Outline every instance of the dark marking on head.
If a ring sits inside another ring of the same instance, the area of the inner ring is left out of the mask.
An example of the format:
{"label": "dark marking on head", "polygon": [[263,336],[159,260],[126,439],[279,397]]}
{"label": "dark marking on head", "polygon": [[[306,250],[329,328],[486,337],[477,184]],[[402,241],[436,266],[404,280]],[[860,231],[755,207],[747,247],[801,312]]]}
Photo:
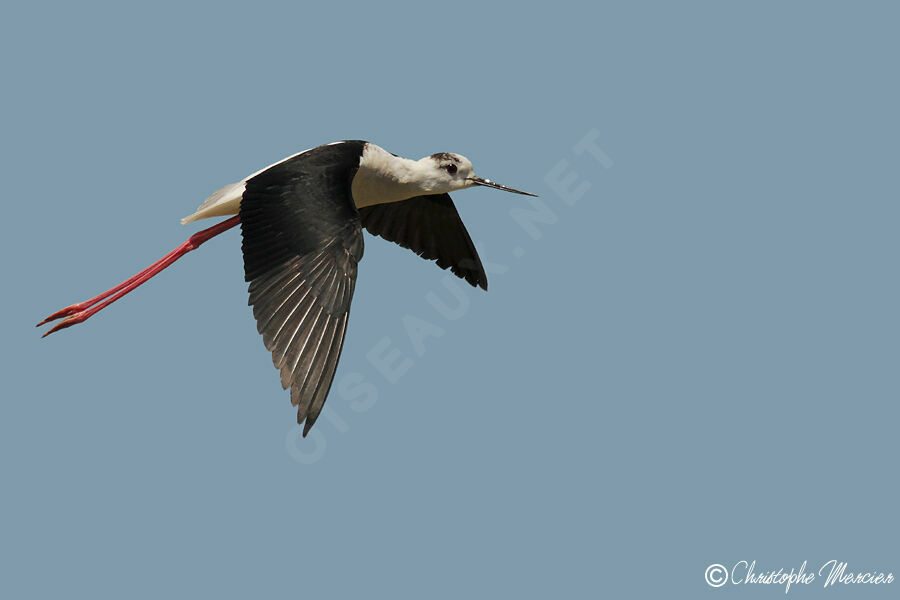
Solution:
{"label": "dark marking on head", "polygon": [[447,162],[455,164],[459,163],[457,157],[450,153],[443,152],[445,153],[436,153],[431,155],[431,158],[440,163],[444,163]]}

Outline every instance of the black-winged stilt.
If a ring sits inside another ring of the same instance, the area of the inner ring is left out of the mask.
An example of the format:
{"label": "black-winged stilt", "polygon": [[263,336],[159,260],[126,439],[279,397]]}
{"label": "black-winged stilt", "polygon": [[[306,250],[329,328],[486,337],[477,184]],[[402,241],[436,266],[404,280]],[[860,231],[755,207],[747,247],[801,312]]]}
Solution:
{"label": "black-winged stilt", "polygon": [[183,224],[205,218],[234,215],[212,227],[199,232],[159,260],[117,286],[89,300],[66,307],[43,320],[38,325],[66,317],[43,336],[79,323],[128,293],[211,238],[241,223],[246,281],[257,327],[281,374],[282,388],[288,388],[305,436],[320,414],[335,372],[344,339],[359,261],[363,254],[362,228],[433,261],[474,285],[487,289],[487,278],[475,248],[448,193],[478,185],[525,195],[535,196],[473,175],[472,162],[459,154],[439,153],[415,161],[398,157],[373,144],[356,140],[327,144],[293,155],[213,194],[191,215],[181,220]]}

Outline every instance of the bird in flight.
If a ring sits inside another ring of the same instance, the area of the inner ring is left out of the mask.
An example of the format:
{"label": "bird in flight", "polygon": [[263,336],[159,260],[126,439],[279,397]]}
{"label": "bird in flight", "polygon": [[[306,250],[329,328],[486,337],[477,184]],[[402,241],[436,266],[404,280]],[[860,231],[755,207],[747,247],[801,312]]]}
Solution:
{"label": "bird in flight", "polygon": [[182,220],[182,224],[213,217],[231,217],[199,232],[149,267],[100,295],[62,309],[40,322],[38,326],[62,318],[45,336],[83,321],[133,290],[212,237],[241,224],[245,279],[249,284],[249,300],[259,331],[295,407],[305,437],[321,412],[340,357],[363,244],[362,229],[408,249],[486,291],[487,279],[477,251],[448,193],[479,185],[530,196],[535,196],[474,175],[471,162],[460,154],[438,153],[416,160],[400,158],[369,142],[352,140],[323,145],[295,154],[213,193],[195,212]]}

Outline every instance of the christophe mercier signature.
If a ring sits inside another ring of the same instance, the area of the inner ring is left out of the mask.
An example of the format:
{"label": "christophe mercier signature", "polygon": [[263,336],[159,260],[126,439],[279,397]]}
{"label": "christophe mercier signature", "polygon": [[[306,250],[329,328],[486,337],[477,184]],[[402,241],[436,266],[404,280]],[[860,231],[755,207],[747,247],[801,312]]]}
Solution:
{"label": "christophe mercier signature", "polygon": [[865,584],[891,584],[894,579],[892,572],[885,573],[880,571],[853,571],[848,567],[848,563],[835,560],[830,560],[821,565],[817,571],[808,571],[808,564],[805,560],[799,569],[792,568],[788,571],[783,568],[758,571],[756,561],[749,562],[742,560],[733,564],[729,573],[725,566],[718,564],[711,565],[707,568],[706,577],[707,583],[713,587],[720,587],[726,583],[737,585],[747,584],[784,585],[786,594],[794,584],[809,585],[818,578],[824,581],[823,587],[827,588],[838,585]]}

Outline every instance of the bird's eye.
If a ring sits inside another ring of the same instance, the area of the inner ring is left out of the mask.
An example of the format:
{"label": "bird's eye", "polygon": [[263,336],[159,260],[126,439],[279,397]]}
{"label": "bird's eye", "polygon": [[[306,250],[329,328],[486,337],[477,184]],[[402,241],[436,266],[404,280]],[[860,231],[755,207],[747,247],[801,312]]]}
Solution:
{"label": "bird's eye", "polygon": [[458,169],[456,165],[454,164],[450,164],[445,167],[445,168],[448,173],[452,175],[456,173]]}

